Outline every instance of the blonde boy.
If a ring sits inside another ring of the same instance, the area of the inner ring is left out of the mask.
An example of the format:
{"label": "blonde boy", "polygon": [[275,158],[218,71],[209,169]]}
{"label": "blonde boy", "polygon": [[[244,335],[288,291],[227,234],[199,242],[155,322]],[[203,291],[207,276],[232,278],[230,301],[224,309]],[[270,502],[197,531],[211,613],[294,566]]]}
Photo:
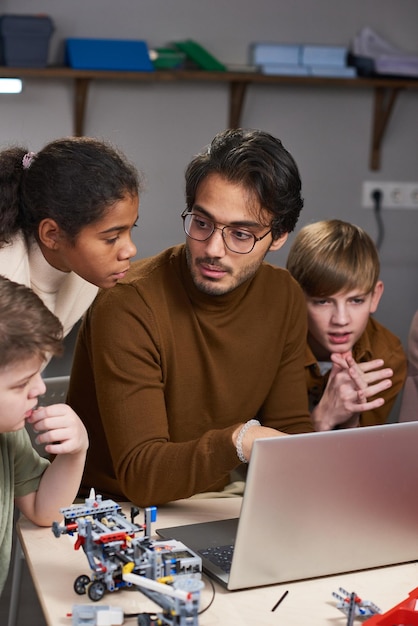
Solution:
{"label": "blonde boy", "polygon": [[[10,559],[14,504],[30,520],[41,526],[49,526],[56,518],[60,507],[71,504],[76,495],[84,466],[88,442],[87,433],[82,423],[72,409],[64,403],[36,409],[38,397],[46,391],[40,371],[48,354],[56,354],[61,351],[62,327],[60,322],[46,307],[38,296],[26,286],[17,284],[0,275],[0,594],[6,580]],[[33,448],[24,424],[28,422],[37,434],[36,442],[45,446],[45,451],[55,456],[53,463],[41,457]]]}
{"label": "blonde boy", "polygon": [[328,430],[338,427],[351,427],[381,424],[386,422],[397,395],[404,384],[406,373],[406,357],[399,339],[371,316],[377,309],[384,287],[379,277],[380,267],[377,249],[368,234],[359,227],[349,223],[334,219],[310,224],[301,229],[295,238],[289,252],[287,268],[303,289],[306,298],[308,314],[308,332],[305,368],[311,413],[316,430]]}

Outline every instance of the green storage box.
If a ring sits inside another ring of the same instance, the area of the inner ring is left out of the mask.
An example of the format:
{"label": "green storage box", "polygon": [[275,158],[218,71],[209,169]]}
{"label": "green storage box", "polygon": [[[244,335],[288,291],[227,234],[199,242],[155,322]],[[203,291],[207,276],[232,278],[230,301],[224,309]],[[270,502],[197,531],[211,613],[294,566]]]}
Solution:
{"label": "green storage box", "polygon": [[192,39],[173,43],[177,48],[186,54],[188,58],[197,64],[202,69],[210,71],[226,71],[227,69],[225,65],[219,61],[203,47]]}

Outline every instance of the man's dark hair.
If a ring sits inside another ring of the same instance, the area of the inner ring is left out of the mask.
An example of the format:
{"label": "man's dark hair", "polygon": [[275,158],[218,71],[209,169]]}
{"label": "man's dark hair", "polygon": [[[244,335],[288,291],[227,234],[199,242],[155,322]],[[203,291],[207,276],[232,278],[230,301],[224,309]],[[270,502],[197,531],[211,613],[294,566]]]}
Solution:
{"label": "man's dark hair", "polygon": [[283,234],[293,232],[303,205],[301,194],[301,181],[297,165],[293,158],[285,148],[280,140],[265,132],[258,130],[234,129],[224,131],[216,135],[210,145],[202,152],[193,158],[185,172],[186,184],[186,204],[189,211],[193,208],[198,187],[204,178],[211,174],[218,174],[228,181],[242,185],[252,196],[258,200],[261,207],[272,215],[271,226],[273,238],[277,239]]}

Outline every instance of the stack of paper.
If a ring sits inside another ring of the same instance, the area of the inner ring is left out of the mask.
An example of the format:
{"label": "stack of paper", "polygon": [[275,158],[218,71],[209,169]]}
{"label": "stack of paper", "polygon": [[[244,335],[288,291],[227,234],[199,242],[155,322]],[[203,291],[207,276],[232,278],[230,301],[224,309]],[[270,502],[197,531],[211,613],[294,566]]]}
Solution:
{"label": "stack of paper", "polygon": [[389,75],[397,75],[418,77],[418,56],[404,52],[387,42],[370,28],[365,26],[355,37],[352,46],[352,52],[355,56],[372,60],[375,73]]}

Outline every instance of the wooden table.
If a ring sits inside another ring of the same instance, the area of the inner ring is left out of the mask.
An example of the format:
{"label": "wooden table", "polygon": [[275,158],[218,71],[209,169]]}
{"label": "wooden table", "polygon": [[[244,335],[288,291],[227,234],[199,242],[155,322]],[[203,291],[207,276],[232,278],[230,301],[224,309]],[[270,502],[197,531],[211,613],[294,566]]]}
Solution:
{"label": "wooden table", "polygon": [[[372,601],[385,612],[406,598],[411,590],[418,586],[418,563],[405,564],[311,580],[241,591],[229,592],[215,584],[215,598],[210,608],[199,617],[199,626],[346,626],[347,617],[337,609],[332,593],[342,587],[350,592],[355,591],[361,598]],[[57,539],[49,528],[39,529],[22,517],[18,524],[18,534],[48,626],[69,626],[71,621],[67,614],[71,612],[73,604],[92,604],[87,596],[77,596],[73,590],[73,582],[79,574],[90,574],[87,560],[82,550],[75,551],[73,547],[75,538],[65,534]],[[238,516],[242,498],[191,499],[180,501],[159,508],[155,528]],[[99,604],[121,606],[126,613],[161,610],[139,592],[132,588],[105,594]],[[212,599],[212,588],[207,582],[201,596],[202,609]],[[273,607],[286,590],[288,594],[274,612]],[[136,618],[125,618],[125,624],[137,624]],[[347,550],[350,550],[350,543],[347,537]],[[129,505],[124,509],[128,513]]]}

